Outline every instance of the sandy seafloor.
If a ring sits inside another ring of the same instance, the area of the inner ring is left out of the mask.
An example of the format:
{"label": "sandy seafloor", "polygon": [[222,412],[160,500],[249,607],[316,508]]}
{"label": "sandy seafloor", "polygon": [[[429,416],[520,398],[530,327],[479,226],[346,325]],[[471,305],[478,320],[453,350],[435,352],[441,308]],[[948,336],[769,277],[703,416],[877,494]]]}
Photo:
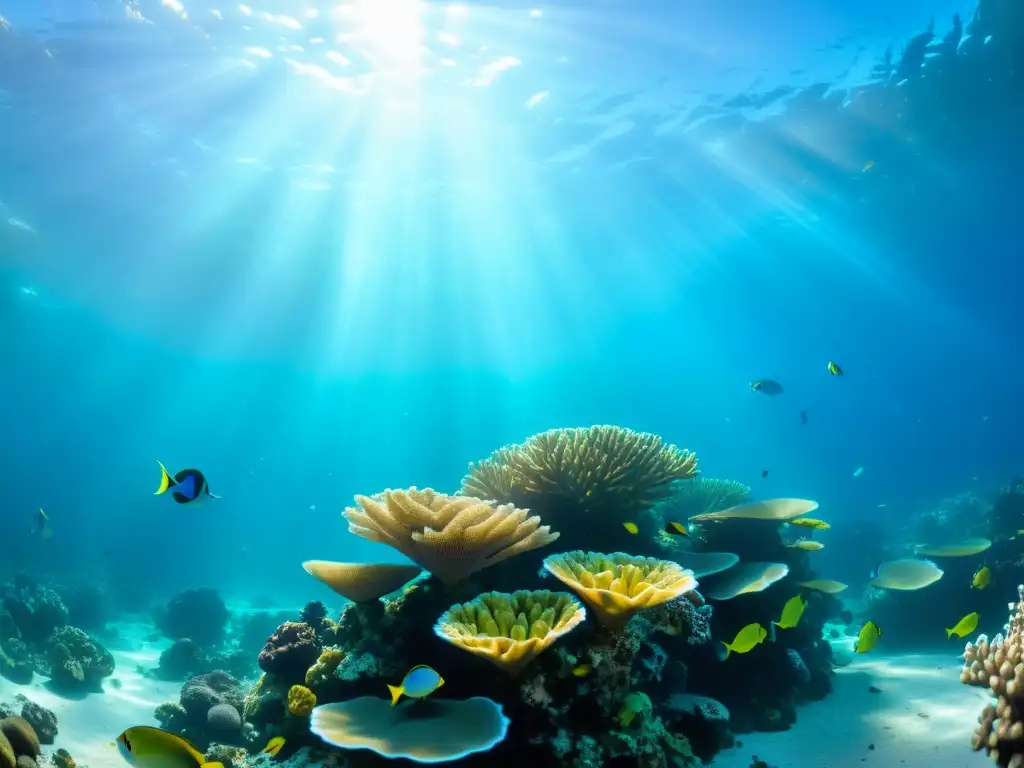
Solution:
{"label": "sandy seafloor", "polygon": [[[774,768],[977,768],[993,764],[983,753],[973,753],[968,745],[980,711],[989,700],[985,690],[960,684],[960,648],[951,648],[949,653],[906,655],[865,654],[835,672],[833,692],[824,700],[800,707],[796,725],[786,732],[739,734],[741,746],[719,753],[710,768],[749,768],[754,754]],[[119,625],[119,641],[111,649],[117,664],[115,675],[104,683],[104,694],[92,694],[72,700],[51,691],[38,675],[31,685],[19,686],[0,678],[0,702],[11,702],[18,692],[57,714],[59,733],[55,745],[44,748],[44,757],[60,746],[68,750],[78,763],[93,768],[114,768],[125,764],[112,742],[129,725],[156,724],[153,713],[158,704],[178,699],[181,684],[144,677],[137,669],[154,669],[160,653],[170,641],[152,641],[152,624]]]}

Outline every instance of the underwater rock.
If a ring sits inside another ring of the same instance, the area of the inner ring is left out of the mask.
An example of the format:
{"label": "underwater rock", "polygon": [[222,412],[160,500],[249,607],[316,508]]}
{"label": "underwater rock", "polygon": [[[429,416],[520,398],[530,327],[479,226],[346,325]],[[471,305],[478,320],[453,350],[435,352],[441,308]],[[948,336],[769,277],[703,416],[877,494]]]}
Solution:
{"label": "underwater rock", "polygon": [[671,724],[672,730],[686,733],[692,748],[693,753],[703,761],[708,762],[720,751],[732,745],[733,739],[729,729],[730,713],[722,703],[710,697],[695,694],[675,693],[670,696],[666,705],[671,714],[666,716],[666,722]]}
{"label": "underwater rock", "polygon": [[185,709],[178,702],[167,702],[158,706],[154,712],[154,717],[163,729],[178,733],[182,733],[188,725],[188,715]]}
{"label": "underwater rock", "polygon": [[790,669],[793,673],[795,679],[800,686],[805,685],[809,683],[811,679],[811,674],[807,665],[799,652],[792,648],[787,648],[786,654]]}
{"label": "underwater rock", "polygon": [[191,678],[182,687],[178,705],[171,703],[160,705],[155,712],[155,718],[166,728],[182,734],[200,749],[205,749],[213,740],[240,743],[242,739],[242,712],[245,700],[245,695],[239,681],[221,669],[209,673]]}
{"label": "underwater rock", "polygon": [[183,680],[187,678],[204,672],[207,662],[205,655],[201,647],[191,639],[185,638],[176,641],[160,654],[158,666],[155,671],[157,677],[163,680]]}
{"label": "underwater rock", "polygon": [[0,675],[18,684],[29,684],[32,680],[35,670],[35,663],[31,652],[27,645],[19,638],[10,638],[6,640],[0,640]]}
{"label": "underwater rock", "polygon": [[189,638],[204,648],[217,648],[222,644],[230,615],[229,611],[217,592],[209,587],[183,591],[170,600],[164,609],[155,616],[155,622],[164,635],[175,640]]}
{"label": "underwater rock", "polygon": [[277,682],[289,685],[304,682],[306,672],[316,661],[319,655],[315,631],[309,625],[299,622],[286,622],[277,628],[276,632],[268,639],[258,658],[258,664],[263,671],[274,675]]}
{"label": "underwater rock", "polygon": [[242,716],[234,706],[225,703],[212,706],[207,713],[207,725],[212,736],[219,740],[231,739],[236,738],[240,735],[242,726]]}
{"label": "underwater rock", "polygon": [[229,704],[238,711],[243,710],[244,694],[239,681],[226,672],[218,670],[191,678],[183,685],[180,695],[180,704],[187,714],[191,722],[205,724],[210,709],[219,704]]}
{"label": "underwater rock", "polygon": [[33,702],[23,695],[19,694],[15,697],[15,701],[21,705],[20,716],[31,725],[41,744],[50,745],[54,743],[58,732],[58,723],[56,715],[51,711]]}
{"label": "underwater rock", "polygon": [[114,657],[108,650],[80,629],[68,625],[55,630],[48,643],[44,669],[40,668],[41,673],[48,674],[56,684],[70,688],[84,688],[97,689],[104,678],[113,674],[115,667]]}
{"label": "underwater rock", "polygon": [[56,628],[68,624],[69,616],[67,608],[57,593],[50,589],[40,586],[23,574],[19,574],[5,584],[0,593],[3,597],[2,606],[9,615],[19,631],[21,639],[30,645],[42,645],[50,636]]}

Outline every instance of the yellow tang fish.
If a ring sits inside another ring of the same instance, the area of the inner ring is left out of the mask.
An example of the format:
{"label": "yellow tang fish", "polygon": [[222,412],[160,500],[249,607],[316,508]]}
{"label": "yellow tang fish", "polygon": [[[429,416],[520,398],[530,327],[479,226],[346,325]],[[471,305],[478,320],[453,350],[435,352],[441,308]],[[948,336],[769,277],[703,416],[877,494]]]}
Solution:
{"label": "yellow tang fish", "polygon": [[686,528],[681,522],[667,522],[663,530],[668,534],[675,535],[689,536],[689,534]]}
{"label": "yellow tang fish", "polygon": [[874,622],[869,620],[863,626],[859,632],[855,648],[855,653],[866,653],[873,649],[882,635],[882,631]]}
{"label": "yellow tang fish", "polygon": [[422,699],[428,696],[444,684],[443,678],[433,669],[426,665],[420,665],[413,667],[406,675],[398,686],[387,685],[392,697],[392,707],[397,704],[402,695],[415,699]]}
{"label": "yellow tang fish", "polygon": [[592,670],[592,666],[589,664],[582,664],[577,666],[572,669],[572,673],[575,677],[582,678],[588,676]]}
{"label": "yellow tang fish", "polygon": [[820,542],[807,539],[801,539],[793,543],[786,545],[789,548],[794,548],[806,551],[816,551],[824,549],[824,544]]}
{"label": "yellow tang fish", "polygon": [[991,570],[986,566],[984,566],[976,572],[972,580],[972,587],[980,590],[983,589],[989,585],[991,581]]}
{"label": "yellow tang fish", "polygon": [[980,616],[979,612],[973,612],[963,617],[954,627],[946,630],[948,640],[954,635],[961,638],[970,633],[974,632],[977,628]]}
{"label": "yellow tang fish", "polygon": [[776,626],[783,629],[788,629],[796,627],[806,608],[808,603],[798,594],[787,601],[783,608],[779,622],[771,622]]}
{"label": "yellow tang fish", "polygon": [[[224,768],[221,762],[209,762],[194,746],[181,736],[162,729],[148,726],[136,726],[127,729],[116,739],[116,745],[119,752],[129,764],[138,768]],[[283,737],[274,737],[267,745],[263,753],[276,756],[285,742]]]}
{"label": "yellow tang fish", "polygon": [[627,532],[634,535],[638,533],[639,529],[637,525],[633,522],[624,522],[623,526]]}
{"label": "yellow tang fish", "polygon": [[827,530],[831,528],[830,524],[823,520],[812,518],[797,518],[789,521],[790,525],[810,528],[816,530]]}
{"label": "yellow tang fish", "polygon": [[742,653],[747,653],[757,645],[763,642],[768,633],[759,623],[753,623],[746,626],[739,631],[731,643],[721,642],[725,649],[725,653],[723,659],[727,659],[731,652]]}
{"label": "yellow tang fish", "polygon": [[831,375],[840,377],[844,375],[842,368],[834,362],[830,361],[828,364],[827,369]]}

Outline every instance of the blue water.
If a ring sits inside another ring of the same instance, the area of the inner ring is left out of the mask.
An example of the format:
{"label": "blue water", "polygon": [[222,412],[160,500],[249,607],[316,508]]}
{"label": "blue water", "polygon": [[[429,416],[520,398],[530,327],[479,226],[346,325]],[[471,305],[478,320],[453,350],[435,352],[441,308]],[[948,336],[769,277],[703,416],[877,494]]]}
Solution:
{"label": "blue water", "polygon": [[[1020,259],[1016,222],[1022,165],[1019,33],[1006,28],[943,44],[956,11],[970,22],[973,3],[943,1],[640,3],[470,3],[462,8],[388,0],[355,17],[332,15],[329,5],[279,1],[244,13],[236,6],[190,2],[183,20],[171,4],[6,0],[0,11],[0,282],[0,493],[5,547],[0,576],[23,567],[56,577],[81,576],[153,596],[212,583],[228,596],[263,595],[302,602],[317,588],[297,565],[302,559],[394,559],[395,554],[349,535],[340,512],[355,494],[413,485],[455,490],[468,463],[547,428],[607,423],[653,431],[698,453],[705,473],[745,481],[760,495],[818,499],[837,532],[873,520],[892,525],[953,492],[991,490],[1021,471]],[[200,467],[220,499],[192,509],[155,496],[159,459],[172,469]],[[51,541],[28,537],[28,515],[42,505],[54,521]],[[787,390],[777,399],[753,394],[750,380],[776,378]],[[843,365],[841,380],[825,372],[830,359]],[[934,17],[934,40],[915,39]]]}

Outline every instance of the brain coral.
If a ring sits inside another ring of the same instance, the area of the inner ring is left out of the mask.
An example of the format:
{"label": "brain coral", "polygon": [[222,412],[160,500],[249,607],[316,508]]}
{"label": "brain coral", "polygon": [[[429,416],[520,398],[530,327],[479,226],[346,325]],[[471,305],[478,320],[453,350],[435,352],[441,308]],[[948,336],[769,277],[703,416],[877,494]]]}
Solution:
{"label": "brain coral", "polygon": [[509,504],[500,506],[468,496],[449,496],[427,489],[411,488],[405,491],[389,490],[375,497],[356,496],[359,508],[347,508],[344,513],[349,522],[350,531],[366,539],[390,545],[447,584],[457,583],[473,573],[518,554],[549,544],[559,536],[547,526],[541,526],[539,517],[530,517],[528,511]]}
{"label": "brain coral", "polygon": [[258,664],[263,671],[272,674],[282,683],[291,683],[304,681],[306,672],[317,660],[319,653],[316,642],[315,631],[308,625],[298,622],[285,622],[279,626],[275,633],[270,637],[258,657]]}

